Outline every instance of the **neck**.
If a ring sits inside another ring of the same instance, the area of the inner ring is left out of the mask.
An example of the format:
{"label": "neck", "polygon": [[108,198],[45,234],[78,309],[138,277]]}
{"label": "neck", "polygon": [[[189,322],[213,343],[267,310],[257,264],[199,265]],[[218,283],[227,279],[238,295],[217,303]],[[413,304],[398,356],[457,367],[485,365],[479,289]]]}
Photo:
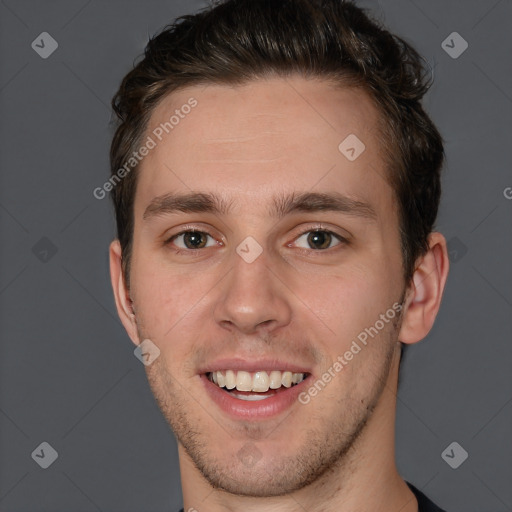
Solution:
{"label": "neck", "polygon": [[313,483],[292,493],[282,496],[265,498],[234,495],[221,490],[212,488],[190,459],[180,442],[178,446],[184,503],[184,511],[192,510],[214,512],[258,512],[263,509],[269,512],[302,512],[306,510],[313,512],[361,512],[369,510],[378,510],[382,512],[418,512],[418,506],[415,497],[399,474],[395,464],[394,424],[396,409],[396,396],[398,372],[398,362],[395,358],[388,380],[377,405],[360,435],[347,453],[332,467]]}

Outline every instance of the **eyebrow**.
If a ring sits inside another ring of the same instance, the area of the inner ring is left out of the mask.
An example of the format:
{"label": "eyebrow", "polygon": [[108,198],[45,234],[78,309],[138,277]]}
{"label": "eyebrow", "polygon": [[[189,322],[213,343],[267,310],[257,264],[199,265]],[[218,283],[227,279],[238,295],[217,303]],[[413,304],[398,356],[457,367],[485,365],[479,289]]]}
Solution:
{"label": "eyebrow", "polygon": [[[287,215],[298,212],[314,212],[327,211],[340,212],[349,215],[364,218],[370,220],[376,220],[377,216],[375,210],[369,203],[334,192],[324,193],[312,192],[294,193],[288,194],[279,194],[273,197],[268,212],[271,217],[281,218]],[[228,202],[220,195],[213,193],[192,192],[185,194],[170,193],[156,197],[150,202],[143,214],[143,219],[148,220],[158,216],[180,212],[187,213],[209,213],[221,215],[226,215],[230,213],[232,202]]]}

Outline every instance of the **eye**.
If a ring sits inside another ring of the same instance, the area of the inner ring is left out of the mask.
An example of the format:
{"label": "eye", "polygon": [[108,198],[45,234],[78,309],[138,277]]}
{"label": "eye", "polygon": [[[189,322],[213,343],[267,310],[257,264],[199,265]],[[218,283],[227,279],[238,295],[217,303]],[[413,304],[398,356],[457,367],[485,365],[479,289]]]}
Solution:
{"label": "eye", "polygon": [[[328,230],[322,230],[319,229],[315,230],[311,230],[304,233],[296,239],[296,243],[302,240],[306,245],[299,245],[300,248],[319,250],[325,250],[338,245],[345,240],[340,236]],[[334,242],[338,242],[333,245],[331,244]]]}
{"label": "eye", "polygon": [[[212,246],[217,244],[215,240],[208,233],[196,230],[186,230],[174,235],[166,241],[166,245],[174,242],[177,248],[183,250],[197,250]],[[209,246],[207,240],[209,236],[213,242]]]}

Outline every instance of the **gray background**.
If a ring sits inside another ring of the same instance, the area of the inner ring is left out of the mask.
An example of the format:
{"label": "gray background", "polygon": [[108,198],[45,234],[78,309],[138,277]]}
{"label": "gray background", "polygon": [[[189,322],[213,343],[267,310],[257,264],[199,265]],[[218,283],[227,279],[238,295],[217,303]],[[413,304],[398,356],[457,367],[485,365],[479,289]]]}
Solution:
{"label": "gray background", "polygon": [[[109,278],[107,249],[115,229],[109,199],[96,200],[91,192],[108,178],[108,149],[111,135],[109,102],[121,80],[143,48],[149,36],[179,15],[192,12],[206,5],[200,1],[81,0],[51,1],[2,0],[0,4],[1,49],[0,92],[1,187],[0,320],[0,512],[57,511],[173,511],[182,505],[175,440],[154,401],[141,363],[133,355],[133,346],[117,318]],[[449,511],[512,511],[512,303],[511,216],[512,202],[504,194],[512,184],[512,70],[512,4],[510,0],[466,1],[360,1],[391,29],[416,46],[434,68],[435,81],[424,103],[445,139],[447,156],[444,178],[444,194],[437,227],[449,240],[452,264],[440,314],[430,336],[407,352],[399,395],[397,426],[397,459],[401,474]],[[47,469],[42,469],[30,455],[44,441],[58,451],[58,459]],[[48,59],[42,59],[30,45],[45,30],[60,46]],[[455,440],[470,456],[458,469],[452,469],[440,455]],[[440,44],[455,30],[470,44],[467,50],[454,60]]]}

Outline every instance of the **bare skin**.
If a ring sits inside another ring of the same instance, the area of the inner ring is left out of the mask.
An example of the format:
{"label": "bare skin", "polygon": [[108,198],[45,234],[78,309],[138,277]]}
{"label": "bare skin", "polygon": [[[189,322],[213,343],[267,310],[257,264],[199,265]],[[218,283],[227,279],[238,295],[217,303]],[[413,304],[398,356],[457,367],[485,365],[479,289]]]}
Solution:
{"label": "bare skin", "polygon": [[[111,276],[119,315],[134,345],[148,338],[160,349],[160,356],[145,369],[156,400],[177,437],[185,510],[212,511],[362,511],[417,512],[416,499],[396,470],[394,448],[396,397],[400,343],[417,343],[429,333],[438,311],[448,271],[446,241],[440,233],[431,233],[428,252],[416,262],[416,271],[410,283],[404,283],[396,204],[393,191],[388,183],[376,133],[377,112],[371,101],[361,90],[335,90],[324,82],[295,77],[253,81],[245,86],[194,86],[170,94],[155,108],[147,130],[148,135],[193,96],[198,104],[142,159],[134,206],[135,221],[129,291],[121,274],[121,249],[117,239],[110,246]],[[321,378],[358,335],[403,299],[402,313],[387,323],[306,405],[298,401],[281,414],[263,419],[235,419],[224,412],[205,392],[199,371],[221,357],[237,357],[246,360],[269,358],[306,366],[315,380]],[[270,212],[274,197],[307,192],[337,193],[367,205],[366,211],[295,211],[278,218]],[[231,208],[225,213],[177,211],[143,215],[154,199],[169,194],[197,193],[217,193]],[[352,162],[337,147],[351,133],[365,144],[365,150]],[[235,249],[250,235],[263,251],[249,264]],[[191,236],[202,245],[193,251],[190,234],[174,236],[191,228],[204,234]],[[311,239],[311,230],[323,230],[320,238]],[[253,454],[249,462],[242,454]]]}

